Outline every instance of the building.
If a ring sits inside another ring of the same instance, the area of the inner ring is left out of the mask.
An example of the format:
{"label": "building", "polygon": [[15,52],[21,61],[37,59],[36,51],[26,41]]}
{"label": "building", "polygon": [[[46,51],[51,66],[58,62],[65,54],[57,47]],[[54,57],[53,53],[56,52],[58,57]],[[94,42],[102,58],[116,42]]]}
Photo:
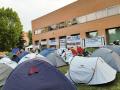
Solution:
{"label": "building", "polygon": [[32,29],[33,37],[32,35],[33,43],[36,44],[40,44],[40,42],[43,47],[54,47],[52,46],[59,48],[61,44],[65,44],[59,42],[65,42],[66,35],[67,36],[80,36],[81,39],[88,38],[90,38],[98,36],[104,37],[105,42],[109,44],[113,42],[115,40],[120,40],[120,0],[79,0],[75,2],[64,7],[46,15],[38,18],[32,21]]}

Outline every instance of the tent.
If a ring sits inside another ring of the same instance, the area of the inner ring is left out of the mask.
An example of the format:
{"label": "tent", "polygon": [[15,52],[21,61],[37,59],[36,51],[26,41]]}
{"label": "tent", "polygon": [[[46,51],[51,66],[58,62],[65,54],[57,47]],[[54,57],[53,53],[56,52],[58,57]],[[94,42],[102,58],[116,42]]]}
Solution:
{"label": "tent", "polygon": [[10,75],[8,79],[7,79],[5,84],[3,88],[3,90],[76,90],[75,88],[65,76],[61,73],[54,67],[48,63],[42,60],[34,59],[36,60],[31,60],[24,62],[19,65],[18,66]]}
{"label": "tent", "polygon": [[7,57],[3,57],[5,58],[0,59],[0,63],[1,63],[5,64],[14,69],[15,68],[16,68],[18,64]]}
{"label": "tent", "polygon": [[103,59],[100,57],[83,57],[75,56],[72,60],[70,64],[70,66],[69,70],[66,75],[69,80],[73,83],[84,83],[89,85],[93,85],[104,84],[110,82],[114,80],[116,76],[116,70],[115,70],[109,66],[109,65],[105,63]]}
{"label": "tent", "polygon": [[7,65],[3,63],[0,63],[0,87],[3,86],[7,78],[13,69],[14,68],[12,68]]}
{"label": "tent", "polygon": [[46,57],[48,54],[52,53],[57,49],[51,48],[47,48],[43,50],[39,53],[42,55]]}
{"label": "tent", "polygon": [[26,61],[36,58],[43,58],[43,60],[47,61],[49,60],[46,60],[47,58],[39,54],[33,53],[31,53],[26,55],[17,63],[19,64]]}
{"label": "tent", "polygon": [[115,52],[120,56],[120,46],[116,45],[108,45],[104,47],[110,49]]}
{"label": "tent", "polygon": [[51,62],[53,66],[58,67],[66,65],[65,61],[63,59],[60,55],[57,54],[57,52],[53,52],[55,53],[50,53],[47,57],[47,58],[49,61],[50,62]]}
{"label": "tent", "polygon": [[107,48],[101,48],[99,49],[98,49],[94,52],[92,53],[91,57],[100,57],[108,64],[116,70],[120,72],[120,56],[116,53],[113,51]]}

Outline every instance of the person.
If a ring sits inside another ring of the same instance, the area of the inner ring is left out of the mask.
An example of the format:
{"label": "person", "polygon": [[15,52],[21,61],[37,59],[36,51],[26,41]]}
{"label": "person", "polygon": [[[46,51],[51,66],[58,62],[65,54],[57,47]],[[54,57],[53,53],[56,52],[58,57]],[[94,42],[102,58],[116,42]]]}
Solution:
{"label": "person", "polygon": [[11,59],[16,62],[18,63],[25,55],[30,54],[28,52],[24,51],[22,51],[18,48],[14,48],[13,50],[12,48],[12,53],[13,55]]}
{"label": "person", "polygon": [[13,47],[12,52],[13,55],[11,59],[16,62],[18,63],[20,59],[18,56],[20,55],[20,52],[19,48],[14,48]]}
{"label": "person", "polygon": [[77,47],[77,52],[79,56],[83,56],[82,55],[84,51],[84,49],[82,47],[78,46]]}
{"label": "person", "polygon": [[116,45],[120,45],[120,41],[118,40],[116,40],[112,42],[114,43],[112,44]]}
{"label": "person", "polygon": [[72,47],[70,48],[69,48],[72,52],[73,56],[77,56],[78,54],[76,50]]}

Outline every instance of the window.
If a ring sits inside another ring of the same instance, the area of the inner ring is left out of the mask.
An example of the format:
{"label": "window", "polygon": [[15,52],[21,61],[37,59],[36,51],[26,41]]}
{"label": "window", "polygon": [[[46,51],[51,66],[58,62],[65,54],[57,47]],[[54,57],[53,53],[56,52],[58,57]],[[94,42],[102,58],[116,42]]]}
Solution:
{"label": "window", "polygon": [[90,32],[86,32],[86,36],[89,38],[92,38],[98,36],[98,32],[96,31],[92,31]]}
{"label": "window", "polygon": [[76,18],[72,19],[71,25],[72,24],[73,25],[78,24],[77,19]]}
{"label": "window", "polygon": [[111,6],[113,7],[109,7],[107,10],[108,16],[110,16],[115,15],[119,13],[119,6]]}
{"label": "window", "polygon": [[96,19],[96,14],[94,13],[90,13],[92,14],[88,14],[87,17],[87,21],[97,20]]}
{"label": "window", "polygon": [[53,30],[57,29],[57,25],[55,24],[53,25],[51,25],[51,27]]}
{"label": "window", "polygon": [[62,22],[60,23],[59,24],[59,28],[63,28],[67,26],[66,23],[67,22]]}
{"label": "window", "polygon": [[80,16],[82,17],[78,17],[77,19],[79,23],[85,23],[86,21],[86,16]]}
{"label": "window", "polygon": [[120,27],[116,27],[118,28],[107,29],[107,34],[108,44],[110,44],[114,42],[112,41],[119,40],[120,40]]}
{"label": "window", "polygon": [[107,9],[102,10],[98,11],[96,13],[96,19],[100,19],[106,17],[107,17]]}
{"label": "window", "polygon": [[38,34],[38,30],[35,30],[34,33],[35,35]]}
{"label": "window", "polygon": [[39,45],[39,40],[36,40],[35,43],[35,45]]}

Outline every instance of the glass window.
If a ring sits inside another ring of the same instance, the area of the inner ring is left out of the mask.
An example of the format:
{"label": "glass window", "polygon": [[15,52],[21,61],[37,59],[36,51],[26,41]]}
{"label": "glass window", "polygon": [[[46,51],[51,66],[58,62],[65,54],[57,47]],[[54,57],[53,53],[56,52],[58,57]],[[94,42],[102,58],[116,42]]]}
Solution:
{"label": "glass window", "polygon": [[112,43],[116,40],[120,40],[120,26],[119,28],[107,29],[107,37],[109,45],[111,43]]}
{"label": "glass window", "polygon": [[54,30],[57,29],[57,24],[53,24],[52,26],[51,24],[51,28]]}
{"label": "glass window", "polygon": [[96,19],[96,14],[94,13],[90,13],[92,14],[88,14],[87,17],[87,21],[97,20]]}
{"label": "glass window", "polygon": [[107,9],[102,10],[98,11],[96,13],[96,19],[100,19],[106,17],[107,17]]}
{"label": "glass window", "polygon": [[66,23],[67,22],[62,22],[60,23],[59,24],[59,28],[63,28],[67,26]]}
{"label": "glass window", "polygon": [[40,34],[42,30],[43,29],[38,29],[38,32],[36,33]]}
{"label": "glass window", "polygon": [[86,16],[80,16],[82,17],[78,17],[77,19],[79,23],[85,23],[86,21]]}
{"label": "glass window", "polygon": [[98,32],[96,31],[92,31],[90,32],[86,32],[86,36],[89,38],[92,38],[98,36]]}
{"label": "glass window", "polygon": [[73,25],[78,24],[78,22],[76,18],[72,19],[71,25],[72,24]]}
{"label": "glass window", "polygon": [[114,6],[107,8],[107,10],[108,16],[115,15],[119,13],[119,6]]}
{"label": "glass window", "polygon": [[34,34],[35,32],[35,35],[38,34],[38,30],[35,30]]}

